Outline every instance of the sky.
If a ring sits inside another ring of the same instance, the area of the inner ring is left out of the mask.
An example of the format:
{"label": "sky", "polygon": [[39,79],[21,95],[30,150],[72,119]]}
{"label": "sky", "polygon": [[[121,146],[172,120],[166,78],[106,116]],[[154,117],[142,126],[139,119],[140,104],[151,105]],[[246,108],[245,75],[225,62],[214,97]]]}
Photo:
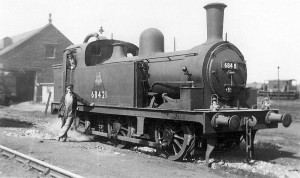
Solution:
{"label": "sky", "polygon": [[52,21],[53,25],[75,44],[82,43],[85,37],[92,32],[97,32],[102,25],[104,29],[104,35],[109,39],[113,33],[113,38],[130,42],[138,46],[139,42],[139,37],[142,31],[148,28],[157,28],[164,34],[165,40],[165,51],[173,51],[174,37],[176,40],[176,50],[186,50],[206,42],[206,10],[202,7],[209,3],[216,2],[226,3],[227,7],[225,10],[223,37],[227,32],[227,40],[237,46],[243,54],[247,63],[248,77],[247,83],[258,82],[278,78],[278,65],[279,67],[279,79],[296,79],[300,84],[300,56],[296,55],[300,52],[300,1],[296,0],[220,0],[216,1],[208,0],[99,0],[0,0],[0,39],[9,36],[13,36],[45,26],[48,23],[49,13],[52,13]]}

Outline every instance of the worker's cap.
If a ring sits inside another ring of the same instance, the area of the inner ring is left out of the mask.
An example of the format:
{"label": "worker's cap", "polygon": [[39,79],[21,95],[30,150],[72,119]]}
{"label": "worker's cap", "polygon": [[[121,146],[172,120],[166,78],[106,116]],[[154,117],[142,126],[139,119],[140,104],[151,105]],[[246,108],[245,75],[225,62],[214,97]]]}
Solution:
{"label": "worker's cap", "polygon": [[68,84],[67,83],[66,88],[73,88],[75,86],[72,84]]}

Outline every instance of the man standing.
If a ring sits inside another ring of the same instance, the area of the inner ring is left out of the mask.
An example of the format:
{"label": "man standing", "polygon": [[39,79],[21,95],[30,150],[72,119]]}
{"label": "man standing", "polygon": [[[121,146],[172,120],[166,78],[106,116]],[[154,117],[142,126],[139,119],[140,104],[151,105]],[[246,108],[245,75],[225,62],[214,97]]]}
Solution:
{"label": "man standing", "polygon": [[59,119],[60,117],[62,122],[60,133],[59,131],[58,142],[61,138],[63,142],[65,142],[67,138],[67,133],[71,126],[73,122],[74,118],[76,114],[77,102],[78,101],[88,106],[94,106],[94,103],[90,103],[81,98],[80,96],[73,92],[73,86],[72,84],[68,84],[66,87],[66,92],[61,99],[59,107],[58,115]]}

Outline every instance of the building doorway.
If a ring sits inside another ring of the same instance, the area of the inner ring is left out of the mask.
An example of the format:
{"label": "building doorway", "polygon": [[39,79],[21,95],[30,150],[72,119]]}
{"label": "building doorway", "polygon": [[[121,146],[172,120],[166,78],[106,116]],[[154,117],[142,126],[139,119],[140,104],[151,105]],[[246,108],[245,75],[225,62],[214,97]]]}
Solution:
{"label": "building doorway", "polygon": [[34,100],[34,94],[35,82],[35,78],[36,72],[34,71],[23,71],[19,72],[20,71],[16,72],[16,94],[17,96],[16,101],[19,102],[31,101]]}

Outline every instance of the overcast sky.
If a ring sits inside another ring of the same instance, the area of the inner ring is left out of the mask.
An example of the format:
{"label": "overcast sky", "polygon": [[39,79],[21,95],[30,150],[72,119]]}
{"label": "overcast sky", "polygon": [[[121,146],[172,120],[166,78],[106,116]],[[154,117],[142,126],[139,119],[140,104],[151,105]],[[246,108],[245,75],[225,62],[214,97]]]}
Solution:
{"label": "overcast sky", "polygon": [[156,28],[162,31],[165,37],[165,51],[173,51],[173,39],[176,38],[176,42],[177,50],[187,50],[206,41],[206,16],[204,6],[209,3],[214,2],[221,2],[226,4],[224,23],[224,34],[227,33],[228,40],[237,46],[243,54],[247,62],[248,76],[248,82],[262,82],[269,79],[277,79],[278,75],[278,71],[277,67],[280,66],[280,79],[297,79],[299,85],[300,81],[300,40],[300,1],[296,0],[221,0],[217,1],[205,0],[87,0],[0,0],[0,38],[11,36],[42,27],[48,23],[48,14],[52,13],[52,23],[57,28],[69,39],[75,44],[82,43],[87,34],[98,31],[102,24],[105,31],[105,35],[110,38],[113,32],[113,38],[130,42],[138,45],[138,40],[141,32],[146,29],[152,27]]}

